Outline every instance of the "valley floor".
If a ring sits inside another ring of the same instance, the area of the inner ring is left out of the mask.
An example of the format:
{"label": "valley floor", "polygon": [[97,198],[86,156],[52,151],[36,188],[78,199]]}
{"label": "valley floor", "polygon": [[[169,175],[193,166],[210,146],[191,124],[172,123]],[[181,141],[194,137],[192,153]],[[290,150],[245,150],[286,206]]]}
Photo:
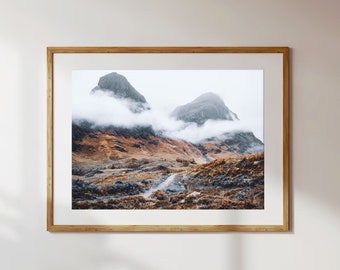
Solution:
{"label": "valley floor", "polygon": [[264,209],[264,153],[260,153],[221,158],[198,165],[195,160],[154,158],[129,158],[106,163],[88,162],[78,162],[73,164],[72,177],[72,209],[79,209]]}

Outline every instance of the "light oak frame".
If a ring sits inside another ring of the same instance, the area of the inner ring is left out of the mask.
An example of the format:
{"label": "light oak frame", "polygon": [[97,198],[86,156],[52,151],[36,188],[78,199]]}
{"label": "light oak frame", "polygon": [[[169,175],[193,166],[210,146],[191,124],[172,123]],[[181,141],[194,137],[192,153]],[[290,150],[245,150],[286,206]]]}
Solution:
{"label": "light oak frame", "polygon": [[[290,160],[289,147],[289,116],[289,88],[290,84],[289,79],[289,47],[48,47],[47,50],[47,230],[51,232],[228,232],[286,232],[290,230],[290,206],[289,187],[290,177],[289,164]],[[261,53],[282,54],[283,58],[283,102],[283,143],[282,141],[283,152],[283,224],[279,225],[54,225],[53,202],[53,108],[53,67],[55,54],[67,54],[69,53],[74,54],[81,53],[85,53],[89,54],[94,53],[146,53],[150,54],[155,53],[214,53],[242,54],[253,53]]]}

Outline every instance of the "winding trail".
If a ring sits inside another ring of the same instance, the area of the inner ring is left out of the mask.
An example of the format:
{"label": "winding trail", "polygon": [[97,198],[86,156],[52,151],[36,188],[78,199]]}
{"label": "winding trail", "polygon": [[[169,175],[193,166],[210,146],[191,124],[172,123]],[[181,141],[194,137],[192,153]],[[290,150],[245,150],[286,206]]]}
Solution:
{"label": "winding trail", "polygon": [[[162,182],[159,184],[151,188],[143,193],[138,194],[134,195],[128,195],[129,197],[133,197],[142,196],[146,199],[149,199],[151,196],[153,192],[164,189],[170,185],[175,180],[175,176],[178,174],[174,173],[176,174],[172,174]],[[118,196],[112,195],[114,196],[103,196],[97,197],[96,199],[86,200],[83,201],[95,202],[98,201],[103,201],[107,203],[110,199],[117,199],[122,198],[127,196]]]}
{"label": "winding trail", "polygon": [[165,188],[169,186],[175,179],[175,176],[178,174],[171,174],[167,179],[158,185],[154,187],[151,188],[147,191],[142,194],[141,195],[145,198],[149,198],[152,194],[154,192]]}

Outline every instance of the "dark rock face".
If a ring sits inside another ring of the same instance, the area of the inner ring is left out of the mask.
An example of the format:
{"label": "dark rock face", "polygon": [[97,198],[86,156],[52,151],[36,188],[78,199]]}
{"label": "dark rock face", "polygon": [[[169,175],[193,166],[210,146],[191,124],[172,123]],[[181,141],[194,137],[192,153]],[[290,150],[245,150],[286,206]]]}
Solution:
{"label": "dark rock face", "polygon": [[241,132],[236,132],[225,134],[226,138],[224,140],[222,144],[223,145],[227,146],[229,150],[239,154],[249,154],[254,153],[261,152],[264,150],[264,146],[262,142],[257,138],[255,136],[252,132],[243,132],[239,131]]}
{"label": "dark rock face", "polygon": [[[156,136],[155,132],[151,126],[135,126],[131,128],[120,127],[114,126],[110,126],[106,127],[97,127],[97,130],[100,130],[109,133],[111,133],[117,136],[121,136],[125,138],[128,138],[133,137],[131,138],[147,139],[152,145],[153,141],[149,138],[152,136]],[[137,145],[133,147],[139,148],[141,147]]]}
{"label": "dark rock face", "polygon": [[88,178],[89,177],[91,177],[97,174],[99,174],[103,173],[103,171],[95,169],[93,170],[91,170],[84,175],[84,176]]}
{"label": "dark rock face", "polygon": [[144,96],[139,93],[129,82],[124,76],[115,72],[112,72],[100,78],[97,86],[93,89],[92,89],[91,93],[95,93],[98,91],[102,91],[110,93],[114,97],[120,99],[125,99],[130,101],[129,108],[132,112],[137,113],[141,112],[150,108]]}
{"label": "dark rock face", "polygon": [[75,199],[95,199],[100,193],[100,191],[97,186],[88,183],[82,180],[73,180],[72,183],[72,197]]}
{"label": "dark rock face", "polygon": [[[76,143],[79,141],[87,135],[91,131],[90,127],[87,126],[82,124],[83,123],[78,124],[72,123],[72,151],[76,151],[80,149],[80,145]],[[86,123],[88,122],[83,122]]]}
{"label": "dark rock face", "polygon": [[226,106],[221,98],[217,95],[213,93],[209,92],[201,95],[193,101],[184,105],[178,107],[173,111],[172,116],[176,117],[176,119],[181,120],[185,122],[193,122],[199,125],[203,125],[208,119],[215,120],[228,120],[233,121],[238,119],[237,115],[233,112]]}
{"label": "dark rock face", "polygon": [[88,183],[82,180],[72,180],[72,193],[73,199],[83,200],[90,199],[94,199],[101,198],[104,196],[128,196],[135,195],[145,191],[147,184],[136,182],[128,182],[122,183],[124,182],[118,181],[113,184],[109,184],[103,187],[97,187],[96,185]]}
{"label": "dark rock face", "polygon": [[[111,126],[99,126],[85,120],[79,121],[72,121],[72,141],[73,151],[79,150],[79,146],[75,142],[79,141],[87,135],[92,138],[96,138],[98,136],[92,132],[100,131],[105,133],[123,137],[128,138],[130,137],[135,138],[146,139],[150,140],[150,144],[154,143],[150,138],[150,136],[157,136],[157,135],[151,126],[135,126],[131,128],[128,128],[110,125]],[[140,148],[140,145],[136,144],[133,146],[136,148]]]}
{"label": "dark rock face", "polygon": [[110,184],[106,186],[106,194],[108,195],[115,196],[130,195],[128,196],[135,195],[145,191],[144,187],[141,183],[129,182],[124,183],[119,181],[118,181],[114,184]]}

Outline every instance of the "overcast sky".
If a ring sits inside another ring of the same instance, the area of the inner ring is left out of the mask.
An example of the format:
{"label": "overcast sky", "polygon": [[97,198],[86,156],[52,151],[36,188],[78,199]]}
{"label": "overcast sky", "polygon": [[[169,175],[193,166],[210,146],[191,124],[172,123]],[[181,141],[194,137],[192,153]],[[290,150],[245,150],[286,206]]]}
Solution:
{"label": "overcast sky", "polygon": [[[202,94],[208,92],[213,92],[219,95],[224,101],[226,106],[235,113],[237,114],[240,120],[238,124],[234,123],[235,128],[249,129],[254,132],[257,137],[263,141],[263,70],[78,70],[72,72],[72,106],[74,118],[88,118],[97,119],[103,123],[110,122],[120,124],[133,122],[135,124],[140,121],[152,124],[156,121],[159,128],[164,128],[164,125],[168,125],[170,130],[174,131],[182,128],[181,132],[198,132],[198,130],[190,129],[184,131],[183,126],[167,119],[169,114],[178,106],[190,102]],[[151,107],[151,111],[142,116],[137,116],[132,114],[124,108],[124,104],[112,100],[102,96],[89,95],[90,91],[97,85],[100,77],[111,72],[116,72],[126,77],[132,86],[140,93],[144,96]],[[206,129],[214,129],[219,132],[223,132],[223,128],[220,127],[220,123],[206,123]],[[105,116],[106,112],[110,114],[109,119]]]}

